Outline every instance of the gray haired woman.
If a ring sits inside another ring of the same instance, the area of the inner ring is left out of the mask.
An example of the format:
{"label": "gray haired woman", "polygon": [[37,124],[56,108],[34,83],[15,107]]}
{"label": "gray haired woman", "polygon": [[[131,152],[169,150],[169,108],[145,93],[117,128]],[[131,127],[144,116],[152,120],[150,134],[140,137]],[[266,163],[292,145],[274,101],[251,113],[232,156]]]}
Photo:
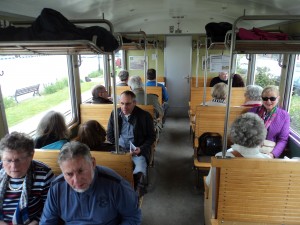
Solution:
{"label": "gray haired woman", "polygon": [[262,102],[261,96],[263,89],[261,86],[257,85],[249,85],[245,87],[247,88],[246,89],[244,94],[245,98],[245,102],[242,106],[250,107],[254,107],[261,106]]}
{"label": "gray haired woman", "polygon": [[[239,116],[231,125],[230,134],[231,140],[233,144],[230,149],[227,149],[226,156],[234,157],[257,158],[272,158],[268,154],[264,154],[260,152],[260,147],[266,137],[267,131],[265,128],[264,123],[261,119],[257,114],[248,112]],[[206,179],[207,186],[210,182],[210,172]],[[216,154],[216,156],[221,156],[222,152]]]}

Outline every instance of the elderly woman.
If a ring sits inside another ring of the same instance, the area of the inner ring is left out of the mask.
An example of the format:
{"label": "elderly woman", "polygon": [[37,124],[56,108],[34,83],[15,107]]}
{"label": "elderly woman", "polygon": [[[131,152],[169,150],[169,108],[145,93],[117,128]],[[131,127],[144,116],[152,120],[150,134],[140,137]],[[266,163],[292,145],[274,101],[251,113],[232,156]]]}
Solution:
{"label": "elderly woman", "polygon": [[[265,139],[267,131],[266,130],[263,122],[259,116],[253,113],[248,112],[239,116],[231,125],[230,133],[231,141],[234,143],[231,148],[227,150],[226,156],[234,157],[257,158],[271,158],[271,156],[264,154],[260,152],[260,146]],[[210,172],[206,179],[207,186],[210,182]],[[216,156],[222,156],[222,152],[216,154]]]}
{"label": "elderly woman", "polygon": [[68,140],[69,136],[69,132],[67,127],[65,123],[65,119],[63,115],[59,112],[53,111],[49,111],[41,120],[38,125],[36,132],[36,137],[34,141],[35,144],[35,148],[54,149],[61,149],[61,148]]}
{"label": "elderly woman", "polygon": [[246,89],[244,95],[245,99],[245,103],[241,106],[250,107],[257,107],[262,105],[261,96],[263,88],[261,86],[257,85],[249,85],[245,87],[247,88]]}
{"label": "elderly woman", "polygon": [[24,134],[16,132],[13,132],[5,136],[0,142],[0,153],[2,161],[0,164],[0,206],[1,210],[0,217],[0,225],[9,224],[26,224],[33,225],[38,224],[41,216],[49,187],[52,180],[55,179],[51,169],[44,164],[33,160],[34,150],[34,144],[31,138]]}
{"label": "elderly woman", "polygon": [[228,92],[227,88],[227,84],[223,83],[218,83],[214,85],[211,90],[211,95],[213,99],[210,101],[206,102],[206,104],[204,105],[211,106],[226,106],[226,100]]}
{"label": "elderly woman", "polygon": [[79,127],[77,140],[82,143],[86,144],[91,150],[102,151],[114,151],[115,149],[114,145],[106,142],[106,132],[103,126],[95,120],[90,120],[84,123]]}
{"label": "elderly woman", "polygon": [[278,104],[280,98],[279,91],[277,87],[272,85],[264,88],[262,92],[262,98],[263,102],[262,106],[253,108],[248,111],[253,112],[259,115],[263,119],[265,126],[267,130],[267,140],[275,142],[275,146],[273,150],[270,154],[271,157],[277,158],[281,155],[285,148],[287,144],[289,135],[290,119],[289,113],[279,107]]}

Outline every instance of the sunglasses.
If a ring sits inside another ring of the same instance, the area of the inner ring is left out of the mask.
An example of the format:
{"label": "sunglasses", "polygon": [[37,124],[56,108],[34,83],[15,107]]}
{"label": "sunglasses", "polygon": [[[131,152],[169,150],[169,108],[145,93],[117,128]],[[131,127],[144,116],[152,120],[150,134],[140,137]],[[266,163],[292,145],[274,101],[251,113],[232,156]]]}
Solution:
{"label": "sunglasses", "polygon": [[278,98],[276,97],[262,97],[263,102],[264,101],[266,101],[271,100],[269,101],[274,101]]}

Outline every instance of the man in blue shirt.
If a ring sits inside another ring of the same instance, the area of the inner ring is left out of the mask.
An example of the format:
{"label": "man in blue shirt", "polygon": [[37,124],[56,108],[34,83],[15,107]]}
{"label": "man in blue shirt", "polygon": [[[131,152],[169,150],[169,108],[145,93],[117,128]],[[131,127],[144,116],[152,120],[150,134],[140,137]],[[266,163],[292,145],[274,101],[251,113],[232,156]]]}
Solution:
{"label": "man in blue shirt", "polygon": [[167,102],[169,98],[168,93],[165,86],[162,84],[157,82],[156,79],[156,70],[154,69],[148,69],[147,72],[147,80],[146,86],[157,86],[162,87],[162,98],[163,102],[162,106],[164,110],[164,115],[162,120],[163,124],[165,123],[167,111],[169,107],[169,106]]}
{"label": "man in blue shirt", "polygon": [[46,225],[58,224],[62,219],[65,225],[81,225],[79,224],[100,225],[108,224],[113,225],[137,225],[141,223],[141,211],[138,206],[138,199],[136,194],[130,184],[114,171],[108,168],[96,165],[95,159],[91,156],[89,147],[79,142],[71,141],[63,146],[59,154],[58,162],[63,173],[52,182],[43,211],[42,217],[39,224]]}

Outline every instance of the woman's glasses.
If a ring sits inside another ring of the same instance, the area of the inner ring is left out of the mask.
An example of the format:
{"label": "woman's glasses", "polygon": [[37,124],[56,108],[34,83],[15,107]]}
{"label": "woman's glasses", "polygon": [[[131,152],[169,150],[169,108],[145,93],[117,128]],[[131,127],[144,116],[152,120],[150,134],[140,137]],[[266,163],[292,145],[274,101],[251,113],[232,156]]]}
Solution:
{"label": "woman's glasses", "polygon": [[276,97],[262,97],[263,102],[264,101],[266,101],[271,100],[269,101],[274,101],[278,98]]}

